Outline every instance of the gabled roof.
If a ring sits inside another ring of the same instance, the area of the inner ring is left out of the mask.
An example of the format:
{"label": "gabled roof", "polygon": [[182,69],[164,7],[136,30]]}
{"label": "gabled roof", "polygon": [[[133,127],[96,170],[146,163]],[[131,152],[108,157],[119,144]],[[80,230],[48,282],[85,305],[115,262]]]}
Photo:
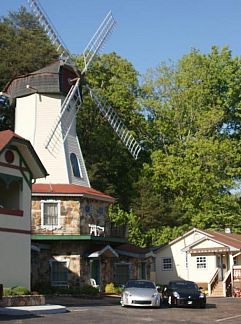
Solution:
{"label": "gabled roof", "polygon": [[10,145],[15,146],[18,150],[24,159],[31,173],[32,173],[33,179],[36,179],[46,177],[48,174],[33,147],[29,141],[18,135],[12,131],[11,130],[8,130],[0,132],[0,154],[6,148]]}
{"label": "gabled roof", "polygon": [[155,257],[155,255],[151,249],[149,248],[145,248],[139,247],[131,243],[124,243],[126,244],[122,244],[116,247],[115,249],[119,255],[124,255],[132,257],[141,258],[152,257],[150,256]]}
{"label": "gabled roof", "polygon": [[41,195],[42,196],[72,196],[83,197],[93,199],[103,200],[111,203],[114,202],[114,198],[92,188],[74,184],[44,184],[40,183],[38,184],[33,184],[32,189],[32,195],[35,196]]}
{"label": "gabled roof", "polygon": [[214,231],[202,231],[204,232],[211,238],[212,238],[217,241],[224,244],[224,245],[228,245],[236,248],[241,250],[241,234],[231,233],[220,232]]}
{"label": "gabled roof", "polygon": [[[195,232],[199,233],[204,235],[204,237],[194,242],[185,248],[188,249],[206,239],[209,239],[221,244],[225,246],[226,247],[230,247],[232,251],[233,250],[241,250],[241,234],[231,233],[229,233],[214,231],[201,230],[196,228],[194,228],[180,236],[167,244],[170,246],[179,241],[185,238],[191,234]],[[158,250],[159,250],[165,247],[161,246]]]}

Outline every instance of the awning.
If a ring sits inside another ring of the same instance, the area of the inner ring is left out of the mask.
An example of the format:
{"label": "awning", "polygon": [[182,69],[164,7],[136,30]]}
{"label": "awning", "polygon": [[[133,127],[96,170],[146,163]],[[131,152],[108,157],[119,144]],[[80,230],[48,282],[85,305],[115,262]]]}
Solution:
{"label": "awning", "polygon": [[191,249],[188,251],[192,254],[214,253],[219,253],[228,252],[231,250],[227,247],[214,247],[210,248],[201,248]]}
{"label": "awning", "polygon": [[96,251],[93,252],[88,255],[88,258],[97,258],[101,256],[110,257],[114,257],[118,258],[119,256],[119,255],[110,245],[106,245],[103,249]]}

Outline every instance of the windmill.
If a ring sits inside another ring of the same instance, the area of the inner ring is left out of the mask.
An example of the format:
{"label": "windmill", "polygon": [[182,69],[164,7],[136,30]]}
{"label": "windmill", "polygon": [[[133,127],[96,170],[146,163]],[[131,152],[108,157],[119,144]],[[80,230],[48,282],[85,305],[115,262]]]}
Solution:
{"label": "windmill", "polygon": [[[35,0],[28,0],[30,7],[48,36],[51,42],[56,48],[59,54],[61,60],[68,64],[73,68],[77,75],[75,82],[71,87],[62,105],[60,114],[57,117],[46,139],[45,148],[53,154],[57,150],[60,143],[65,141],[75,120],[77,114],[82,104],[81,87],[84,85],[82,81],[89,66],[111,33],[116,23],[112,15],[111,11],[109,12],[96,32],[86,47],[83,52],[84,66],[81,72],[72,58],[72,56],[55,30],[40,4]],[[99,108],[101,113],[107,120],[122,142],[127,148],[134,159],[137,159],[141,149],[141,147],[134,137],[126,127],[113,108],[108,104],[87,85],[86,86],[92,99]]]}

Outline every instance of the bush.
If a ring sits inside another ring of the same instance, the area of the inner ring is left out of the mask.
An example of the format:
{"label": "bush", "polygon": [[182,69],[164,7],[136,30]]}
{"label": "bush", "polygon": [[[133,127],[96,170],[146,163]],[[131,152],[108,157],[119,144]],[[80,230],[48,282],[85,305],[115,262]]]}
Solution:
{"label": "bush", "polygon": [[3,296],[14,296],[25,295],[29,295],[30,293],[28,289],[24,287],[20,286],[14,286],[16,287],[8,288],[3,288]]}
{"label": "bush", "polygon": [[105,293],[113,293],[120,294],[122,292],[122,288],[121,287],[117,287],[113,284],[115,283],[108,283],[107,285],[106,283],[105,289]]}
{"label": "bush", "polygon": [[98,295],[99,291],[99,289],[94,287],[90,285],[83,285],[80,289],[80,294],[85,294],[89,295],[94,296]]}
{"label": "bush", "polygon": [[11,288],[3,288],[3,296],[6,297],[11,295]]}

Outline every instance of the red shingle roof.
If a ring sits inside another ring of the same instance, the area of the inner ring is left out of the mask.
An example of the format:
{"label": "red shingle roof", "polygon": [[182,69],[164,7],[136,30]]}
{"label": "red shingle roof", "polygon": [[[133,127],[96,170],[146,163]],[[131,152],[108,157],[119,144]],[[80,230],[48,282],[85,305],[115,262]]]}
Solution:
{"label": "red shingle roof", "polygon": [[1,131],[0,134],[0,152],[4,149],[9,142],[14,138],[18,139],[22,139],[23,141],[23,138],[13,132],[14,131],[8,130],[4,130],[6,131]]}
{"label": "red shingle roof", "polygon": [[38,194],[61,195],[77,195],[84,196],[92,198],[97,198],[95,199],[101,198],[110,202],[114,202],[114,198],[92,188],[87,187],[74,184],[33,184],[32,187],[32,191],[35,195]]}
{"label": "red shingle roof", "polygon": [[25,159],[27,165],[32,174],[33,179],[42,178],[47,176],[48,174],[37,154],[29,140],[25,139],[17,134],[10,130],[8,130],[0,132],[0,154],[9,144],[14,145]]}

